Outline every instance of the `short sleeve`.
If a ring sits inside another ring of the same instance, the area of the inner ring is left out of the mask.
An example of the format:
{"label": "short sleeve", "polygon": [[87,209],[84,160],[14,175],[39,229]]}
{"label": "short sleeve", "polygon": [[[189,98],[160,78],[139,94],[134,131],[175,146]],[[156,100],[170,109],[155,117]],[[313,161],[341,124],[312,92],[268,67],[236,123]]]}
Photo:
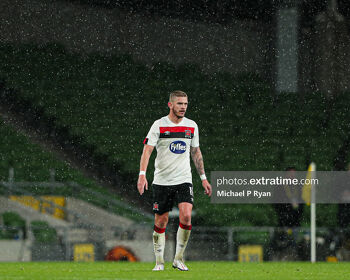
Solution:
{"label": "short sleeve", "polygon": [[159,139],[160,134],[159,129],[158,121],[155,121],[149,131],[146,137],[143,142],[143,144],[152,145],[150,146],[155,146],[157,143]]}
{"label": "short sleeve", "polygon": [[191,146],[194,147],[199,147],[199,130],[197,124],[195,124],[194,133],[194,135],[191,142]]}

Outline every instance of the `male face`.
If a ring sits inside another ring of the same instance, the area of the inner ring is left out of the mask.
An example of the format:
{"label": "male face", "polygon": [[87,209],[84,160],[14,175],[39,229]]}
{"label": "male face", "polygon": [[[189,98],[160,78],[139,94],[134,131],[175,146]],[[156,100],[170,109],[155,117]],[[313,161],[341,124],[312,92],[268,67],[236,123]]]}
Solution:
{"label": "male face", "polygon": [[186,112],[188,104],[188,100],[187,97],[175,97],[173,101],[168,103],[170,110],[177,118],[183,118]]}

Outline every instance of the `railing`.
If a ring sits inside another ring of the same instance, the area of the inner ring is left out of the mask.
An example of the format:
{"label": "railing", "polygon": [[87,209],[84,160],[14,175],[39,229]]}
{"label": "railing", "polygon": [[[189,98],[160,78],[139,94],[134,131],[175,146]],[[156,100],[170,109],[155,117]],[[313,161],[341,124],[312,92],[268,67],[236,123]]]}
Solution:
{"label": "railing", "polygon": [[[285,228],[263,227],[195,227],[192,229],[190,241],[186,250],[186,259],[194,261],[204,260],[213,261],[223,260],[228,261],[235,261],[239,260],[239,252],[240,246],[252,245],[261,248],[261,257],[265,261],[279,261],[283,260],[294,261],[309,261],[309,252],[310,246],[308,237],[310,233],[309,228],[297,228],[291,229]],[[33,231],[38,227],[30,226],[26,228],[18,227],[13,227],[9,228],[0,226],[0,231],[4,229],[17,229],[19,233],[16,238],[19,241],[27,242],[31,240],[37,249],[48,247],[61,247],[64,252],[64,258],[57,256],[57,260],[72,260],[74,244],[78,244],[82,242],[94,244],[95,248],[103,248],[98,255],[95,260],[103,260],[105,253],[111,248],[107,248],[102,232],[97,227],[77,227],[73,226],[65,227],[54,227],[60,237],[59,240],[52,241],[49,243],[34,242]],[[318,228],[317,233],[317,256],[318,261],[326,261],[330,256],[338,260],[349,261],[346,251],[347,234],[346,230],[339,228]],[[148,226],[131,227],[127,229],[123,229],[115,227],[111,227],[105,230],[113,232],[115,240],[135,240],[145,242],[145,244],[152,244],[152,227]],[[72,239],[70,233],[76,229],[82,229],[86,229],[86,233],[89,238],[82,240]],[[167,242],[176,242],[176,228],[172,229],[172,233],[170,228],[165,232],[168,237]],[[145,236],[142,240],[138,239],[141,233]],[[26,240],[22,239],[24,235],[28,238]],[[45,261],[45,254],[41,256]],[[48,261],[55,259],[48,257]],[[144,249],[148,252],[149,247]],[[251,259],[255,260],[258,258],[254,257]],[[284,238],[279,238],[284,235]]]}
{"label": "railing", "polygon": [[[276,261],[284,259],[294,261],[301,260],[306,261],[310,261],[310,228],[306,227],[288,228],[276,227],[192,227],[191,240],[187,252],[189,259],[194,260],[239,260],[239,247],[242,245],[257,245],[262,247],[264,260],[272,260]],[[346,244],[346,229],[340,228],[331,228],[319,227],[317,230],[317,240],[318,260],[325,261],[327,257],[338,255],[338,259],[342,259],[341,253],[339,253],[343,243]]]}

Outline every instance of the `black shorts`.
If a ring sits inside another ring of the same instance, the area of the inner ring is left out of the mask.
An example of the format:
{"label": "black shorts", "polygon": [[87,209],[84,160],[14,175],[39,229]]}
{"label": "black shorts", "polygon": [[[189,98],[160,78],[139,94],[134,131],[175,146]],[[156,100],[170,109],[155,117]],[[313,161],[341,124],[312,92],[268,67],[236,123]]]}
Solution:
{"label": "black shorts", "polygon": [[166,186],[168,185],[160,185],[152,184],[153,196],[153,212],[157,214],[163,214],[172,210],[174,203],[178,204],[182,202],[187,202],[193,204],[193,187],[191,183],[182,183],[184,184]]}

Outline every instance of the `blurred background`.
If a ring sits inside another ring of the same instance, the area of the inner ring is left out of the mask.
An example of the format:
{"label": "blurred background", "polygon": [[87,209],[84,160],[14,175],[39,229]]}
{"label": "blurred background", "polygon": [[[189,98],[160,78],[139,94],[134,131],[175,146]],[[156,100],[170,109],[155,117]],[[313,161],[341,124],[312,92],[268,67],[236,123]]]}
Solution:
{"label": "blurred background", "polygon": [[[1,0],[0,8],[0,261],[95,261],[100,260],[153,261],[151,197],[150,190],[141,198],[136,188],[143,139],[154,121],[168,113],[167,103],[170,90],[181,89],[190,95],[187,117],[195,120],[200,127],[201,145],[207,176],[212,171],[247,170],[306,170],[311,162],[315,162],[318,171],[349,170],[350,133],[349,111],[350,101],[350,2],[345,0],[221,0],[175,1],[75,0]],[[231,260],[235,261],[310,260],[310,207],[306,205],[214,205],[204,196],[198,176],[194,172],[195,206],[192,235],[187,251],[186,260]],[[344,194],[344,204],[317,205],[317,259],[321,261],[350,261],[350,215],[349,194]],[[166,260],[170,261],[174,253],[175,232],[178,224],[174,208],[172,221],[167,230]],[[148,170],[148,182],[152,182],[154,152]]]}

